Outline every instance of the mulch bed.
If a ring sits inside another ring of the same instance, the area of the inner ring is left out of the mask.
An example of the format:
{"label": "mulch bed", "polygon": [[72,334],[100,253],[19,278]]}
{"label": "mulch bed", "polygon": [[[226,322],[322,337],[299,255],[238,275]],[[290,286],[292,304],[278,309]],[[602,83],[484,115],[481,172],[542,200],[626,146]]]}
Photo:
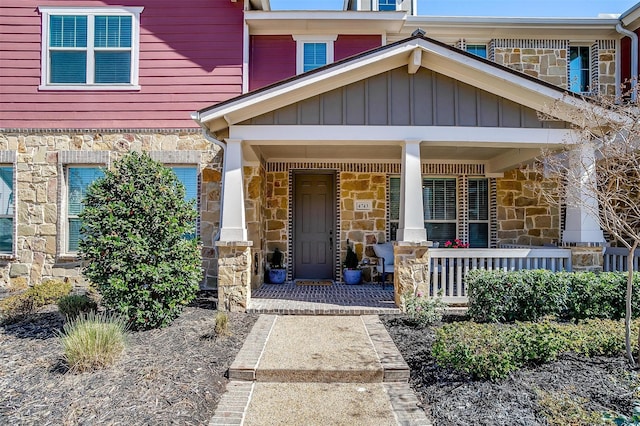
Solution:
{"label": "mulch bed", "polygon": [[64,323],[55,306],[49,306],[38,313],[20,322],[0,327],[0,424],[35,424],[40,425],[93,424],[160,425],[169,424],[192,425],[208,424],[228,381],[224,375],[243,343],[257,316],[229,313],[229,337],[217,337],[214,331],[215,313],[213,301],[201,298],[191,306],[170,326],[163,329],[131,333],[123,356],[112,367],[94,372],[76,373],[68,372],[62,359],[62,350],[56,335]]}
{"label": "mulch bed", "polygon": [[[577,425],[593,425],[593,417],[588,417],[584,414],[589,412],[599,421],[603,411],[630,414],[633,406],[634,388],[639,385],[637,372],[631,370],[623,357],[613,358],[597,357],[591,358],[570,354],[562,356],[555,362],[520,370],[504,380],[495,382],[474,380],[467,375],[439,367],[431,355],[431,347],[435,338],[434,327],[421,328],[412,327],[402,316],[380,316],[411,370],[410,383],[436,426],[483,425],[523,425],[530,426],[556,424]],[[457,318],[444,318],[449,322]],[[575,403],[581,408],[577,412]]]}

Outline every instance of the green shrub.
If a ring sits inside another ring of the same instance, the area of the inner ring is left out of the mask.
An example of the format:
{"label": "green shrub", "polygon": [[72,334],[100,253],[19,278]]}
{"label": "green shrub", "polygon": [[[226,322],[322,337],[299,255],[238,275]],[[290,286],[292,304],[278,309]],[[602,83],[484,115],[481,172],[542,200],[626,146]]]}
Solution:
{"label": "green shrub", "polygon": [[[603,320],[589,320],[580,324],[562,324],[550,321],[518,323],[512,325],[490,324],[480,324],[472,322],[460,322],[445,325],[438,330],[432,353],[439,365],[470,374],[476,378],[493,380],[502,378],[525,365],[537,364],[555,360],[560,353],[573,352],[589,356],[616,356],[625,352],[624,333],[624,325],[622,321]],[[638,334],[638,322],[634,322],[632,334]]]}
{"label": "green shrub", "polygon": [[72,290],[72,284],[69,282],[64,282],[60,280],[51,279],[35,285],[26,291],[29,295],[29,296],[33,301],[35,307],[38,307],[53,303],[62,297],[68,295]]}
{"label": "green shrub", "polygon": [[69,295],[61,298],[57,301],[59,312],[62,314],[68,319],[72,319],[83,313],[95,312],[97,309],[97,303],[86,295]]}
{"label": "green shrub", "polygon": [[[625,302],[627,279],[627,273],[613,272],[595,274],[591,272],[576,272],[571,275],[571,282],[568,295],[566,315],[570,318],[579,320],[588,318],[617,319],[625,318]],[[640,316],[640,274],[634,273],[634,280],[632,302],[632,313],[634,317]]]}
{"label": "green shrub", "polygon": [[445,325],[437,330],[436,339],[432,347],[432,354],[440,366],[452,368],[463,373],[471,374],[474,378],[494,380],[505,377],[511,372],[520,368],[510,343],[503,332],[501,326],[497,324],[479,324],[471,322],[459,322]]}
{"label": "green shrub", "polygon": [[84,273],[97,287],[102,296],[102,304],[122,314],[133,328],[144,329],[166,326],[172,322],[189,302],[195,298],[202,277],[200,251],[196,240],[187,236],[193,234],[197,216],[193,202],[184,201],[185,190],[173,172],[147,155],[131,152],[114,163],[114,170],[106,170],[104,177],[91,184],[84,200],[84,209],[80,216],[82,220],[82,238],[79,244],[79,251],[83,259],[87,261]]}
{"label": "green shrub", "polygon": [[0,301],[0,321],[5,322],[13,321],[30,314],[39,308],[48,304],[53,303],[62,297],[70,293],[72,289],[72,285],[59,280],[49,280],[35,285],[24,292],[10,296]]}
{"label": "green shrub", "polygon": [[556,273],[546,270],[498,271],[475,270],[470,272],[466,277],[469,305],[468,313],[473,320],[480,322],[536,321],[547,315],[554,315],[565,309],[569,277],[569,273]]}
{"label": "green shrub", "polygon": [[446,305],[439,296],[434,298],[424,296],[420,293],[416,294],[410,292],[402,296],[403,309],[410,321],[421,327],[425,327],[441,320],[446,306]]}
{"label": "green shrub", "polygon": [[127,327],[126,320],[116,315],[98,314],[91,312],[86,314],[81,314],[74,319],[66,323],[60,336],[65,358],[71,371],[86,371],[105,367],[113,363],[125,348]]}

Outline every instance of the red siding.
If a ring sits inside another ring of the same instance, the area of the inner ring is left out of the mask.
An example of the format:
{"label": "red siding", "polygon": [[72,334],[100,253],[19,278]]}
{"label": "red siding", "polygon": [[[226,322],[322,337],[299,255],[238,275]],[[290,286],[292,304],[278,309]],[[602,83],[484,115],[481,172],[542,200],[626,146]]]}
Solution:
{"label": "red siding", "polygon": [[[631,38],[625,37],[621,39],[621,46],[620,50],[621,54],[620,67],[620,73],[621,81],[624,85],[626,81],[627,83],[625,86],[627,91],[631,87],[628,83],[631,79],[631,68],[630,70],[631,62]],[[638,29],[634,32],[640,37],[640,29]],[[640,57],[640,43],[638,49],[638,54]]]}
{"label": "red siding", "polygon": [[381,35],[340,35],[337,39],[334,46],[334,59],[337,61],[381,46]]}
{"label": "red siding", "polygon": [[141,16],[140,38],[139,91],[40,91],[41,19],[37,6],[80,6],[78,1],[42,0],[3,0],[0,16],[0,128],[182,128],[196,126],[189,116],[191,112],[240,94],[242,87],[242,2],[233,3],[229,0],[185,0],[178,3],[173,0],[160,0],[82,1],[82,6],[145,6]]}
{"label": "red siding", "polygon": [[[276,36],[252,36],[250,44],[250,58],[249,87],[251,91],[293,76],[296,72],[296,43],[291,35],[278,35]],[[334,45],[334,60],[339,60],[381,46],[381,35],[340,35]]]}
{"label": "red siding", "polygon": [[250,42],[250,60],[249,83],[249,89],[254,90],[293,76],[296,74],[296,44],[291,35],[277,35],[275,36],[252,36]]}

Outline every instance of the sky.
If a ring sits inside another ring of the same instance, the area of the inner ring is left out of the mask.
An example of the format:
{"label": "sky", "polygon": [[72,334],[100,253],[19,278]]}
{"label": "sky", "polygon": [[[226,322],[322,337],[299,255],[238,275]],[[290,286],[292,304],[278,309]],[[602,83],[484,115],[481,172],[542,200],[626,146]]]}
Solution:
{"label": "sky", "polygon": [[[640,4],[637,0],[538,0],[534,1],[516,0],[418,0],[418,15],[464,16],[507,16],[530,17],[597,17],[599,13],[616,14],[621,14],[636,4]],[[343,0],[270,0],[272,10],[292,9],[297,10],[342,9]]]}

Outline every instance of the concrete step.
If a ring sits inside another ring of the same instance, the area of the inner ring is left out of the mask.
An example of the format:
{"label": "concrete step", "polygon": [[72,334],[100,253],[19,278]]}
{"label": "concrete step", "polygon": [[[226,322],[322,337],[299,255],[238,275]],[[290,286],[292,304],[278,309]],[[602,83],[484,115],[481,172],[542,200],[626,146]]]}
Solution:
{"label": "concrete step", "polygon": [[407,382],[409,377],[409,369],[384,327],[376,316],[287,316],[261,315],[255,325],[229,371],[230,379],[262,382],[353,383],[398,382]]}

